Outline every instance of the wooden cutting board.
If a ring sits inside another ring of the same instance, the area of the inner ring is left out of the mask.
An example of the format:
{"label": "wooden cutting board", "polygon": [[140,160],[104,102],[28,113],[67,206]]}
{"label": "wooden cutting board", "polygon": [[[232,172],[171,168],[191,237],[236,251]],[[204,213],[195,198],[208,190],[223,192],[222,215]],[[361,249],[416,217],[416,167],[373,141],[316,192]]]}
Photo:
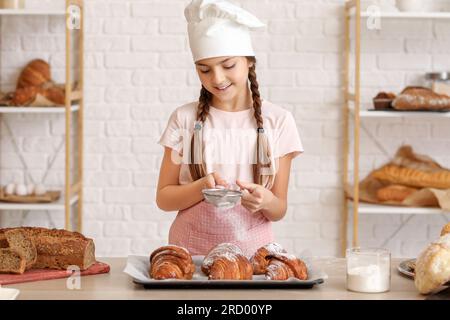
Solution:
{"label": "wooden cutting board", "polygon": [[[20,283],[47,280],[65,278],[72,276],[72,272],[67,270],[40,269],[31,269],[20,275],[14,274],[0,274],[0,285],[4,285]],[[101,262],[97,262],[89,268],[85,270],[80,272],[80,276],[94,275],[98,274],[109,273],[110,269],[109,265]]]}

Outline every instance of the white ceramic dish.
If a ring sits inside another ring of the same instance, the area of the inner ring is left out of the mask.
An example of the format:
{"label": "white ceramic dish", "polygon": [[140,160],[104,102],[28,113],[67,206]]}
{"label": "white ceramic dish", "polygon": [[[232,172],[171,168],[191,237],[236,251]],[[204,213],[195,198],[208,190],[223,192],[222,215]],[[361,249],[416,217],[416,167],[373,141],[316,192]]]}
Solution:
{"label": "white ceramic dish", "polygon": [[0,288],[0,300],[16,300],[20,292],[18,289],[8,288]]}

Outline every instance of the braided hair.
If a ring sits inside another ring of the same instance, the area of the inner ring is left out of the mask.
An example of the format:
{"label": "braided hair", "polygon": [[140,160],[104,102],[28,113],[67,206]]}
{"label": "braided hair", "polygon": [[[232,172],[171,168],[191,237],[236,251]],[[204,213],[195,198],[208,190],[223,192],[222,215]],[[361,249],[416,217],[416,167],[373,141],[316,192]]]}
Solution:
{"label": "braided hair", "polygon": [[[266,186],[270,185],[273,181],[274,177],[273,171],[270,170],[272,166],[270,158],[270,152],[269,143],[265,132],[261,108],[262,104],[260,96],[259,87],[255,70],[256,62],[255,57],[245,57],[253,64],[249,69],[248,78],[253,101],[254,116],[256,121],[257,129],[256,162],[253,166],[253,179],[254,183]],[[203,148],[202,135],[203,125],[209,113],[210,103],[213,95],[202,86],[198,103],[196,122],[194,128],[194,133],[191,140],[191,147],[189,168],[191,176],[194,181],[206,176],[206,167],[203,158]]]}

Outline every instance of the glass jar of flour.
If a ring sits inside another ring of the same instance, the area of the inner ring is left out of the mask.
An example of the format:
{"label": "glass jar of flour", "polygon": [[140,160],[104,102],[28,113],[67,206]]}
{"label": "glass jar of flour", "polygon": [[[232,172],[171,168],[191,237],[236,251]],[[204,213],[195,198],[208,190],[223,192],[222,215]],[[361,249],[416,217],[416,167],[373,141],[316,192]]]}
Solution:
{"label": "glass jar of flour", "polygon": [[450,96],[450,72],[431,72],[425,74],[426,83],[427,87],[429,87],[433,91],[439,94],[445,94],[449,96]]}
{"label": "glass jar of flour", "polygon": [[376,293],[385,292],[390,290],[391,272],[391,256],[389,250],[378,248],[361,248],[351,248],[346,250],[347,278],[347,289],[351,291],[369,293]]}

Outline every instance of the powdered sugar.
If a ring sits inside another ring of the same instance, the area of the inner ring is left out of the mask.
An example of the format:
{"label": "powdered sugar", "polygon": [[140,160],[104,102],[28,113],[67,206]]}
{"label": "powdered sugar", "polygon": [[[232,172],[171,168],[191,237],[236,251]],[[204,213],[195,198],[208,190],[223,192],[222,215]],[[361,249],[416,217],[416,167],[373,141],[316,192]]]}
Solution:
{"label": "powdered sugar", "polygon": [[264,246],[264,248],[268,251],[269,255],[271,255],[281,253],[286,253],[286,250],[279,244],[275,242],[273,242]]}
{"label": "powdered sugar", "polygon": [[230,260],[231,261],[236,261],[236,255],[243,255],[242,250],[237,246],[231,243],[222,243],[215,247],[205,258],[203,262],[203,266],[207,268],[209,268],[213,263],[216,258],[220,257],[224,257]]}

